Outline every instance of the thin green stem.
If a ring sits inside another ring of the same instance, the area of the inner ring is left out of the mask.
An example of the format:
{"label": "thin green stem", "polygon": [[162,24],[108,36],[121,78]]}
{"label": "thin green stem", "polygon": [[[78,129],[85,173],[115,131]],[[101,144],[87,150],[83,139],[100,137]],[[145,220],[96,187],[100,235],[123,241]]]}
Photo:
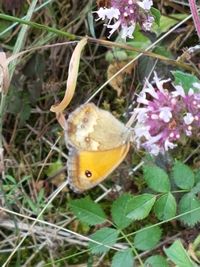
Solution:
{"label": "thin green stem", "polygon": [[30,26],[34,28],[40,29],[45,31],[55,33],[56,35],[68,37],[66,38],[73,40],[77,38],[77,36],[73,34],[59,30],[55,28],[44,25],[30,21],[28,21],[24,19],[17,18],[13,16],[8,15],[1,13],[0,14],[0,19],[8,20],[9,21],[13,22],[17,22],[21,24],[24,24]]}
{"label": "thin green stem", "polygon": [[136,249],[132,243],[128,238],[126,234],[123,234],[125,233],[121,230],[120,232],[121,234],[130,246],[131,247],[139,262],[141,266],[142,267],[144,266],[143,262],[138,253]]}

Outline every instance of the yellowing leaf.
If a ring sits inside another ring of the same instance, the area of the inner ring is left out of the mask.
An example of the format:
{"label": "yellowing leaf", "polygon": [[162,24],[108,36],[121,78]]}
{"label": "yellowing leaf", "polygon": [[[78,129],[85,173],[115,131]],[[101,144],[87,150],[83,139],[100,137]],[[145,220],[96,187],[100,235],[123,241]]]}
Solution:
{"label": "yellowing leaf", "polygon": [[72,55],[69,66],[68,72],[68,76],[66,89],[64,98],[63,99],[59,104],[51,106],[51,109],[49,109],[53,112],[62,112],[68,105],[73,97],[75,91],[78,73],[80,59],[81,53],[83,49],[87,42],[87,38],[83,38],[77,45]]}
{"label": "yellowing leaf", "polygon": [[[122,92],[123,87],[123,83],[124,77],[126,74],[131,74],[134,67],[134,64],[132,64],[124,70],[122,72],[109,82],[109,83],[114,90],[116,90],[118,96],[120,96]],[[127,64],[127,61],[122,61],[120,62],[115,62],[109,65],[107,72],[107,78],[109,79],[117,72]]]}

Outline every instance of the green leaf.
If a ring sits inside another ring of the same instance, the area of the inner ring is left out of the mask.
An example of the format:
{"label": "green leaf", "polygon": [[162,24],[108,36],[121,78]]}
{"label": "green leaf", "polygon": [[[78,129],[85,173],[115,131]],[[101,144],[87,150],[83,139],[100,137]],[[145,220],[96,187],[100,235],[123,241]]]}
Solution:
{"label": "green leaf", "polygon": [[[193,88],[195,92],[195,87],[192,85],[195,83],[200,83],[200,80],[195,76],[191,74],[180,71],[172,71],[172,73],[175,78],[174,84],[177,85],[182,85],[183,89],[184,89],[185,93],[188,93],[189,89],[192,88]],[[196,90],[198,93],[197,87]]]}
{"label": "green leaf", "polygon": [[176,214],[176,210],[177,206],[176,201],[173,195],[169,192],[169,193],[163,195],[158,199],[156,201],[154,207],[154,211],[158,219],[162,221],[165,220],[167,220],[175,216]]}
{"label": "green leaf", "polygon": [[128,226],[132,221],[132,220],[126,217],[127,211],[127,205],[130,199],[131,201],[132,197],[130,194],[123,194],[117,200],[116,199],[112,205],[112,210],[111,208],[112,216],[113,220],[115,224],[116,224],[118,228],[122,229]]}
{"label": "green leaf", "polygon": [[173,175],[174,181],[177,186],[182,189],[191,189],[193,187],[194,183],[194,174],[192,170],[186,165],[179,161],[176,161],[173,168]]}
{"label": "green leaf", "polygon": [[172,26],[176,25],[179,21],[180,20],[182,20],[188,16],[185,14],[167,14],[170,16],[162,16],[160,17],[160,21],[159,26],[155,23],[154,23],[152,31],[153,30],[157,35],[157,36],[163,33],[168,31]]}
{"label": "green leaf", "polygon": [[69,202],[69,206],[74,213],[77,217],[81,221],[88,224],[89,225],[94,225],[103,223],[106,219],[106,216],[104,212],[99,204],[95,203],[88,197],[87,197],[85,198],[84,198],[76,200],[72,200]]}
{"label": "green leaf", "polygon": [[144,194],[142,195],[133,197],[128,203],[127,206],[127,217],[133,220],[141,220],[147,217],[149,214],[153,206],[156,199],[156,196],[155,196],[151,194]]}
{"label": "green leaf", "polygon": [[138,249],[143,251],[148,250],[153,248],[157,245],[161,238],[162,231],[160,227],[158,226],[153,226],[153,227],[145,229],[137,233],[136,234],[134,238],[134,246]]}
{"label": "green leaf", "polygon": [[191,193],[196,194],[200,192],[200,182],[199,182],[191,189]]}
{"label": "green leaf", "polygon": [[145,267],[169,267],[167,260],[162,256],[158,255],[153,255],[155,256],[152,256],[146,259],[144,266]]}
{"label": "green leaf", "polygon": [[[90,248],[92,253],[95,254],[101,254],[107,252],[110,248],[112,246],[116,243],[119,232],[119,231],[116,230],[111,228],[105,227],[101,229],[100,229],[90,236],[91,239],[101,244],[98,244],[91,241],[89,243],[89,248]],[[108,247],[106,246],[110,246]]]}
{"label": "green leaf", "polygon": [[196,169],[198,170],[195,170],[195,182],[196,184],[200,182],[200,169]]}
{"label": "green leaf", "polygon": [[[136,28],[134,32],[134,37],[133,39],[129,39],[127,43],[127,44],[132,46],[136,48],[139,48],[145,50],[145,48],[147,48],[151,43],[150,39],[144,35],[141,31],[139,27],[136,26]],[[128,51],[128,56],[132,58],[136,57],[139,53],[134,51]]]}
{"label": "green leaf", "polygon": [[167,173],[162,169],[157,166],[153,165],[147,165],[143,167],[144,178],[148,186],[153,190],[157,192],[168,192],[170,189],[170,182]]}
{"label": "green leaf", "polygon": [[153,7],[151,7],[150,11],[152,15],[154,18],[155,23],[159,26],[160,26],[160,22],[161,14],[159,10]]}
{"label": "green leaf", "polygon": [[133,267],[134,261],[133,256],[131,250],[132,249],[125,249],[127,250],[120,251],[116,253],[115,254],[112,260],[112,262],[111,267],[123,267],[121,266],[129,267]]}
{"label": "green leaf", "polygon": [[48,176],[52,176],[56,173],[61,169],[64,167],[62,161],[59,159],[57,160],[56,161],[51,163],[45,172],[46,175]]}
{"label": "green leaf", "polygon": [[184,267],[192,267],[196,266],[194,264],[188,255],[182,244],[180,240],[178,240],[174,242],[169,248],[165,249],[164,250],[166,254],[172,262],[176,264],[177,266]]}
{"label": "green leaf", "polygon": [[197,209],[196,211],[191,212],[184,215],[180,217],[180,219],[183,223],[188,225],[191,227],[195,225],[196,223],[200,222],[200,205],[200,201],[194,194],[190,193],[186,194],[181,198],[181,199],[178,205],[179,214],[180,214],[191,211],[194,209]]}

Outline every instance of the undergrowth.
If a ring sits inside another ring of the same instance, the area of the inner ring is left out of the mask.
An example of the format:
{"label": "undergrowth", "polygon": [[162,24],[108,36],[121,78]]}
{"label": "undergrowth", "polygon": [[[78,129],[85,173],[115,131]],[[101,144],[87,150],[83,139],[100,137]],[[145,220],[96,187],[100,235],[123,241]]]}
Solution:
{"label": "undergrowth", "polygon": [[[197,92],[200,88],[200,50],[198,36],[190,12],[189,4],[185,1],[154,1],[151,15],[155,18],[151,31],[145,32],[137,25],[133,34],[134,38],[122,39],[118,30],[109,39],[105,39],[109,34],[104,21],[98,20],[95,11],[111,1],[44,1],[6,0],[0,2],[0,29],[1,47],[8,58],[24,51],[8,64],[10,82],[7,89],[4,82],[9,80],[4,71],[6,58],[0,59],[1,72],[0,139],[0,262],[0,266],[83,266],[110,266],[115,267],[128,266],[178,266],[183,267],[200,266],[200,240],[199,233],[200,211],[200,193],[199,133],[183,137],[174,148],[154,156],[142,147],[138,147],[134,141],[128,155],[121,165],[110,174],[107,180],[93,188],[80,194],[72,191],[66,184],[68,174],[66,162],[69,157],[63,130],[58,123],[55,114],[49,111],[52,105],[59,102],[64,96],[70,60],[77,43],[85,36],[89,36],[81,57],[76,88],[72,101],[65,111],[66,118],[74,110],[89,100],[103,109],[108,111],[125,124],[138,106],[137,98],[145,86],[146,78],[151,84],[155,72],[160,79],[171,79],[174,86],[182,86],[185,93],[196,83]],[[173,92],[172,85],[168,80],[165,89]]]}

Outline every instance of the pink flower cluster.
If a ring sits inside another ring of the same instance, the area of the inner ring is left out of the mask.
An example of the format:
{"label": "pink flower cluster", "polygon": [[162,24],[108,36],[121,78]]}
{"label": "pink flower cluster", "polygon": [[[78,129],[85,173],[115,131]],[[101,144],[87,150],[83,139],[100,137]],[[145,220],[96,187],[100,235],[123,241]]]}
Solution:
{"label": "pink flower cluster", "polygon": [[[99,18],[97,20],[101,19],[103,20],[108,19],[108,24],[106,24],[107,28],[111,29],[110,34],[108,38],[117,30],[121,27],[121,37],[126,39],[126,37],[133,38],[133,33],[137,22],[141,27],[142,29],[146,31],[150,30],[154,19],[150,13],[150,9],[153,4],[152,0],[145,0],[141,1],[137,0],[110,0],[110,8],[102,7],[96,12]],[[114,21],[113,25],[110,21]]]}
{"label": "pink flower cluster", "polygon": [[177,142],[184,136],[199,135],[200,125],[200,84],[195,83],[191,89],[186,93],[181,85],[174,86],[174,91],[170,92],[164,88],[164,84],[170,80],[159,80],[155,72],[154,82],[155,80],[155,87],[147,81],[144,88],[141,92],[137,99],[138,103],[142,104],[142,107],[136,108],[135,111],[137,119],[137,123],[134,129],[136,140],[138,147],[143,147],[152,154],[157,155],[177,146]]}

